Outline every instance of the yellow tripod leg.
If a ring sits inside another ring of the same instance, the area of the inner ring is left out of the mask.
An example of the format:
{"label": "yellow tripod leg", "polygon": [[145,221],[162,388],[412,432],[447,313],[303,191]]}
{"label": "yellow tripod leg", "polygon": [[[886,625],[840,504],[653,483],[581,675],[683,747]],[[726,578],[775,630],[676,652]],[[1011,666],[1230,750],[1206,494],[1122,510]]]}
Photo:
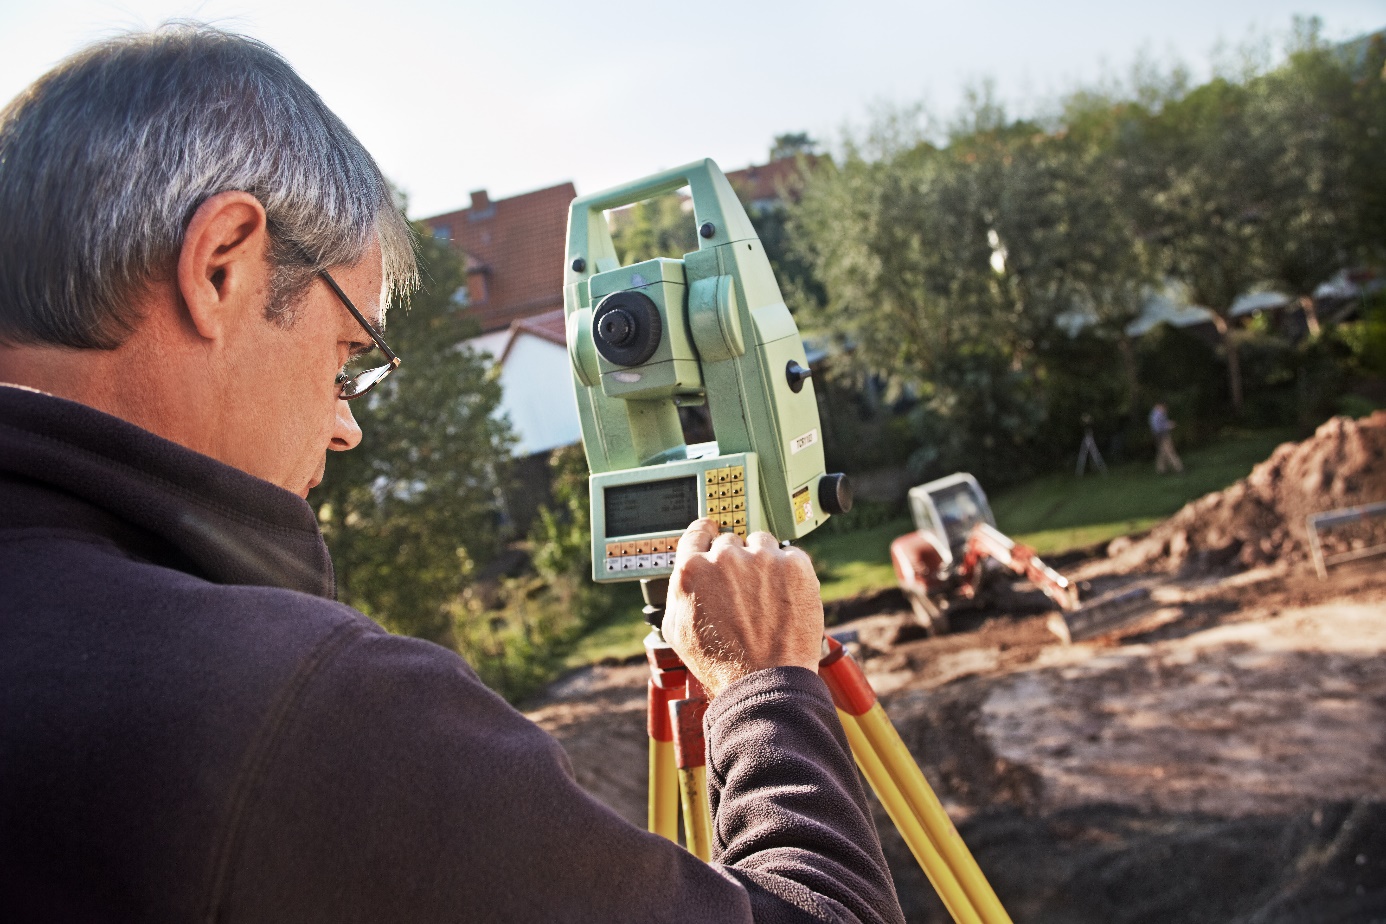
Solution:
{"label": "yellow tripod leg", "polygon": [[650,831],[677,843],[679,792],[674,736],[668,703],[685,695],[683,683],[665,689],[652,680],[647,683],[647,730],[649,742],[648,777],[648,827]]}
{"label": "yellow tripod leg", "polygon": [[684,821],[686,845],[690,853],[704,861],[710,861],[712,852],[711,822],[705,765],[678,769],[678,774]]}
{"label": "yellow tripod leg", "polygon": [[706,749],[702,721],[708,702],[696,680],[690,676],[688,683],[689,698],[672,701],[668,707],[671,723],[682,805],[685,842],[688,850],[700,859],[710,861],[712,854],[712,838],[710,808],[706,771]]}
{"label": "yellow tripod leg", "polygon": [[679,783],[673,742],[649,738],[648,827],[650,831],[677,843],[678,833]]}
{"label": "yellow tripod leg", "polygon": [[1011,924],[1011,920],[978,865],[880,704],[876,703],[858,718],[861,730],[937,849],[953,872],[984,924]]}
{"label": "yellow tripod leg", "polygon": [[948,865],[934,845],[876,753],[854,716],[839,709],[839,714],[856,762],[953,919],[958,924],[982,924],[981,919]]}

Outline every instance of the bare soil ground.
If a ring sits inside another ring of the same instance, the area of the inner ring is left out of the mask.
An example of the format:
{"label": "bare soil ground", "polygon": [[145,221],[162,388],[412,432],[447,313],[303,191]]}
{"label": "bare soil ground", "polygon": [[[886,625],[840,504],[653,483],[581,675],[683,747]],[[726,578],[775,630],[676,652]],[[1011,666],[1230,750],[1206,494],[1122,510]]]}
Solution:
{"label": "bare soil ground", "polygon": [[[890,610],[890,594],[874,600],[886,608],[833,629],[856,631],[855,651],[896,725],[1016,922],[1386,922],[1386,557],[1336,567],[1322,582],[1304,560],[1302,511],[1386,498],[1386,413],[1366,421],[1338,423],[1293,449],[1284,447],[1240,484],[1194,503],[1144,538],[1063,568],[1095,595],[1144,586],[1148,600],[1084,641],[1063,643],[1042,595],[1021,585],[996,594],[988,605],[952,612],[952,634],[923,638],[902,605]],[[634,823],[645,823],[644,664],[594,667],[561,680],[529,714],[565,743],[581,784]],[[879,806],[877,824],[910,922],[948,921],[947,915]],[[1351,459],[1326,451],[1325,444],[1350,447]]]}

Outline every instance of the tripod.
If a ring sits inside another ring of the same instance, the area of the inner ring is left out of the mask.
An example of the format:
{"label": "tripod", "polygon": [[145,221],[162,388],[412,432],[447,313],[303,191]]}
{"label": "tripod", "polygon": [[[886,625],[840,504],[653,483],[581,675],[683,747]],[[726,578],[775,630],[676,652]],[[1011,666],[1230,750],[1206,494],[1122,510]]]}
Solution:
{"label": "tripod", "polygon": [[[1010,924],[1010,919],[925,778],[886,715],[861,668],[838,641],[825,636],[819,672],[831,692],[855,760],[956,924]],[[648,685],[649,778],[648,830],[677,842],[679,813],[681,808],[687,849],[705,862],[711,858],[711,825],[706,778],[706,755],[702,720],[708,704],[703,688],[664,639],[660,630],[668,579],[642,580],[646,620],[654,627],[644,642],[652,675]]]}
{"label": "tripod", "polygon": [[1085,433],[1081,444],[1075,473],[1079,476],[1083,475],[1086,465],[1090,461],[1095,469],[1099,470],[1103,475],[1107,474],[1107,467],[1094,439],[1092,427],[1089,422],[1090,418],[1084,417]]}

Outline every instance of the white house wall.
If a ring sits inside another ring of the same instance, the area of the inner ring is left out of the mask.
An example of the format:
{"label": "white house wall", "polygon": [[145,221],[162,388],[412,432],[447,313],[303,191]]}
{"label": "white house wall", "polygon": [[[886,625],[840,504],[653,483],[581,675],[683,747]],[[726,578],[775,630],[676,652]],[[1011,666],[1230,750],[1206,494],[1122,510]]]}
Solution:
{"label": "white house wall", "polygon": [[574,395],[572,375],[566,348],[522,331],[517,333],[500,372],[502,390],[501,411],[508,415],[519,442],[515,451],[516,455],[523,456],[575,443],[582,439]]}
{"label": "white house wall", "polygon": [[479,336],[466,341],[467,345],[478,352],[489,353],[493,360],[499,360],[510,337],[511,332],[508,328]]}

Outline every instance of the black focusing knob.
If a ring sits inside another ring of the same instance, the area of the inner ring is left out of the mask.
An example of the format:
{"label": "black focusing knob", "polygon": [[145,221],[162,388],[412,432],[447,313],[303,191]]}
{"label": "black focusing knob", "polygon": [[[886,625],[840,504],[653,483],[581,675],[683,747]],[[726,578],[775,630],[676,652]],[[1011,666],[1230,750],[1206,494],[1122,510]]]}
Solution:
{"label": "black focusing knob", "polygon": [[574,272],[581,273],[585,271],[586,267],[586,263],[585,259],[581,257],[577,257],[572,262],[571,267]]}
{"label": "black focusing knob", "polygon": [[601,301],[594,312],[592,321],[593,339],[598,352],[611,363],[627,367],[640,365],[649,360],[657,350],[662,336],[662,323],[659,310],[651,298],[639,291],[624,291],[611,294]]}
{"label": "black focusing knob", "polygon": [[699,231],[700,235],[705,239],[710,239],[716,234],[716,226],[711,222],[705,222],[700,226]]}
{"label": "black focusing knob", "polygon": [[802,390],[804,381],[812,376],[812,371],[800,365],[794,360],[790,360],[786,368],[786,378],[791,391],[797,394]]}
{"label": "black focusing knob", "polygon": [[598,323],[598,337],[610,345],[617,347],[628,346],[634,338],[635,332],[635,320],[626,309],[618,307],[604,314]]}
{"label": "black focusing knob", "polygon": [[820,481],[818,493],[820,508],[830,514],[844,514],[850,511],[853,505],[853,492],[847,475],[841,473],[826,474]]}

